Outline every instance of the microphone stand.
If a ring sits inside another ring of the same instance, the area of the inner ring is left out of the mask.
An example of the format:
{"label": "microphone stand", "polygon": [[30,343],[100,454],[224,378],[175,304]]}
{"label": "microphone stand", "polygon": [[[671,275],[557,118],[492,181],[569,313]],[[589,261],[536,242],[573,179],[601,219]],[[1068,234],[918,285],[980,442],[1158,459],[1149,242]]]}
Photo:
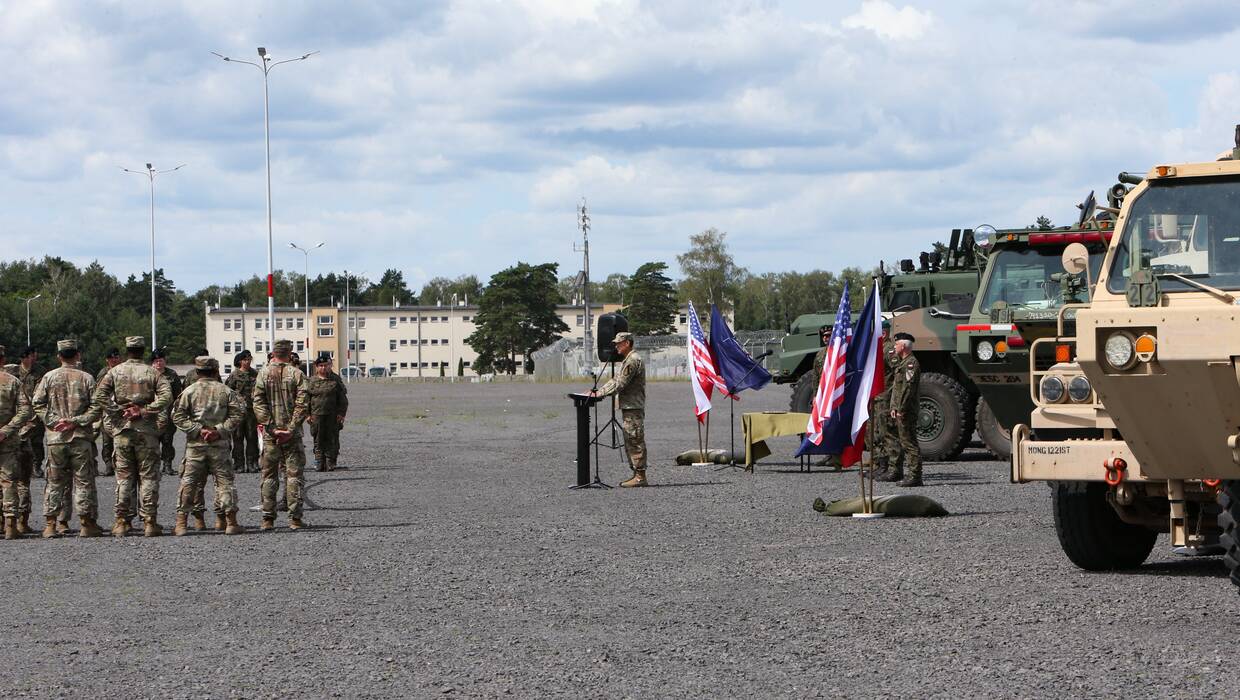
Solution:
{"label": "microphone stand", "polygon": [[[714,470],[719,471],[726,468],[736,468],[744,470],[744,465],[738,465],[735,458],[734,425],[734,405],[736,399],[729,401],[730,417],[730,462]],[[755,368],[759,367],[759,361],[773,354],[773,351],[768,351],[754,359],[753,364],[737,384],[738,386],[743,385],[745,381]]]}
{"label": "microphone stand", "polygon": [[[612,449],[616,448],[615,441],[615,427],[617,423],[615,419],[615,403],[612,399],[612,415],[608,425],[601,428],[595,433],[591,442],[594,446],[594,478],[590,483],[578,486],[572,486],[569,490],[584,489],[611,489],[611,486],[601,481],[599,473],[599,437],[607,427],[612,427]],[[593,382],[591,389],[591,394],[597,391],[600,374],[591,371]],[[593,406],[594,422],[597,426],[597,402]],[[611,362],[611,375],[614,379],[614,362]]]}

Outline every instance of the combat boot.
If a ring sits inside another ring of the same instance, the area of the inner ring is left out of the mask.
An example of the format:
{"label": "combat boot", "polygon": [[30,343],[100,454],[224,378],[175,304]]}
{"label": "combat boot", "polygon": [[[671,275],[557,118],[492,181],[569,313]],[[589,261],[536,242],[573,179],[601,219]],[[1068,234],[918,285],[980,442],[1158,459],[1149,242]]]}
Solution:
{"label": "combat boot", "polygon": [[238,523],[236,513],[231,513],[226,516],[227,526],[225,530],[225,535],[235,535],[245,533],[245,528]]}
{"label": "combat boot", "polygon": [[63,535],[70,533],[70,528],[68,520],[63,520],[57,522],[57,533]]}
{"label": "combat boot", "polygon": [[42,463],[34,464],[33,471],[33,476],[37,478],[42,479],[46,478],[44,469]]}
{"label": "combat boot", "polygon": [[883,474],[881,477],[875,477],[879,480],[886,482],[897,482],[903,480],[903,469],[900,467],[889,467]]}
{"label": "combat boot", "polygon": [[289,530],[299,530],[308,527],[308,524],[304,522],[299,518],[294,517],[289,519]]}
{"label": "combat boot", "polygon": [[[184,536],[188,530],[188,515],[184,513],[178,513],[176,517],[173,533],[174,536]],[[148,524],[148,531],[150,526]]]}
{"label": "combat boot", "polygon": [[248,463],[245,470],[248,473],[259,473],[260,471],[259,465],[256,463]]}
{"label": "combat boot", "polygon": [[80,517],[81,528],[78,536],[81,538],[92,538],[101,536],[103,533],[93,518]]}
{"label": "combat boot", "polygon": [[173,469],[171,460],[163,461],[163,473],[166,475],[174,475],[176,474]]}
{"label": "combat boot", "polygon": [[214,528],[217,531],[225,531],[227,527],[226,515],[218,513],[217,512],[216,516]]}
{"label": "combat boot", "polygon": [[193,513],[193,528],[197,531],[205,531],[207,528],[205,521],[205,516],[203,512]]}
{"label": "combat boot", "polygon": [[163,533],[162,527],[153,519],[145,522],[143,534],[147,538],[161,536]]}
{"label": "combat boot", "polygon": [[908,476],[899,482],[899,486],[904,487],[920,487],[924,485],[920,474],[910,473]]}
{"label": "combat boot", "polygon": [[114,523],[111,529],[111,533],[114,537],[123,538],[128,534],[129,528],[129,524],[126,520],[118,518]]}
{"label": "combat boot", "polygon": [[274,530],[275,526],[275,517],[267,518],[269,517],[264,517],[261,522],[260,529],[265,531]]}
{"label": "combat boot", "polygon": [[4,540],[13,540],[18,538],[19,534],[17,528],[17,517],[4,517]]}
{"label": "combat boot", "polygon": [[335,458],[328,458],[326,461],[326,471],[331,472],[336,470],[337,466]]}
{"label": "combat boot", "polygon": [[648,486],[645,474],[646,469],[643,468],[639,469],[634,469],[634,475],[630,479],[620,483],[620,487],[641,487]]}
{"label": "combat boot", "polygon": [[22,513],[19,517],[16,524],[18,533],[20,535],[30,534],[31,530],[28,523],[29,513]]}
{"label": "combat boot", "polygon": [[327,467],[326,460],[320,455],[315,455],[315,469],[320,472],[327,471]]}
{"label": "combat boot", "polygon": [[41,534],[42,538],[49,539],[58,537],[59,535],[56,530],[56,517],[46,517],[46,525]]}

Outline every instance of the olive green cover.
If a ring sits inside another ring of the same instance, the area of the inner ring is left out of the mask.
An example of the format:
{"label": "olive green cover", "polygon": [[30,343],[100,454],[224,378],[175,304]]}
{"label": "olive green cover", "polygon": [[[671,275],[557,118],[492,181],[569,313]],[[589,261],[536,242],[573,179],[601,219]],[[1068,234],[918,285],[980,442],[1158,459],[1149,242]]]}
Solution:
{"label": "olive green cover", "polygon": [[[877,496],[873,500],[873,511],[892,517],[937,517],[949,515],[948,511],[937,502],[927,496],[905,494]],[[813,506],[814,510],[829,516],[850,516],[855,513],[865,512],[861,496],[827,502],[820,498],[815,499]]]}

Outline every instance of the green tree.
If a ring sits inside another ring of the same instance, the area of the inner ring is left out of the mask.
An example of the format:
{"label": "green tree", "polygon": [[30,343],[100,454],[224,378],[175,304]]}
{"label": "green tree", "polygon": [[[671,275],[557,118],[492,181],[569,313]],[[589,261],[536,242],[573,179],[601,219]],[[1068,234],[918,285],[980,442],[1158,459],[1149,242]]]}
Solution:
{"label": "green tree", "polygon": [[737,266],[726,245],[726,233],[711,228],[690,237],[690,249],[677,257],[683,276],[679,286],[680,302],[692,301],[698,306],[707,306],[714,302],[724,311],[730,311],[741,283],[748,273],[742,268]]}
{"label": "green tree", "polygon": [[478,300],[479,309],[475,319],[476,331],[464,340],[479,354],[474,368],[480,373],[493,372],[515,374],[517,369],[517,355],[523,355],[526,373],[533,372],[531,353],[557,340],[569,328],[559,317],[556,307],[560,299],[557,287],[556,264],[550,263],[535,265],[520,262],[493,275]]}
{"label": "green tree", "polygon": [[482,286],[476,275],[460,275],[453,279],[445,277],[435,277],[428,281],[422,288],[418,296],[418,303],[425,306],[433,306],[437,304],[452,305],[454,295],[459,303],[465,303],[472,299],[476,304],[483,291]]}
{"label": "green tree", "polygon": [[1050,219],[1045,216],[1039,216],[1036,220],[1035,225],[1038,230],[1052,230],[1054,227]]}
{"label": "green tree", "polygon": [[376,284],[368,289],[362,304],[376,306],[391,305],[394,297],[399,304],[409,304],[414,302],[416,298],[407,286],[402,273],[395,269],[387,269]]}
{"label": "green tree", "polygon": [[678,311],[675,289],[670,279],[664,274],[668,266],[661,262],[649,262],[640,266],[632,276],[628,278],[623,297],[630,301],[623,311],[629,322],[630,331],[637,335],[662,335],[675,333],[675,317]]}

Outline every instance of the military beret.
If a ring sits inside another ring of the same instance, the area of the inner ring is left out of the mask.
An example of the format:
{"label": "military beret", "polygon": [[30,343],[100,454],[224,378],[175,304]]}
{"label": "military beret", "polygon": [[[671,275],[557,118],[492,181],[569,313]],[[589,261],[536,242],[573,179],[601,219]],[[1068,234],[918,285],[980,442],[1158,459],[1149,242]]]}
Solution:
{"label": "military beret", "polygon": [[333,360],[329,354],[324,352],[319,354],[314,361],[314,364],[331,364]]}
{"label": "military beret", "polygon": [[120,353],[118,349],[114,348],[110,348],[104,357],[110,359],[114,358],[119,359]]}
{"label": "military beret", "polygon": [[29,345],[23,347],[20,353],[20,357],[24,358],[36,353],[37,352],[35,348]]}
{"label": "military beret", "polygon": [[156,359],[166,359],[167,356],[166,349],[162,348],[158,348],[153,350],[152,351],[150,357],[152,361]]}
{"label": "military beret", "polygon": [[141,336],[128,336],[125,340],[126,348],[144,348],[145,346],[144,338]]}
{"label": "military beret", "polygon": [[73,339],[62,339],[57,342],[56,348],[58,352],[78,350],[78,346],[77,341]]}
{"label": "military beret", "polygon": [[833,325],[822,325],[819,329],[820,334],[823,333],[829,333],[833,331]]}
{"label": "military beret", "polygon": [[273,346],[273,350],[277,352],[292,352],[293,344],[292,340],[282,339],[276,341]]}
{"label": "military beret", "polygon": [[613,340],[613,344],[618,344],[621,342],[627,341],[631,343],[635,341],[632,333],[626,332],[622,332],[616,334]]}
{"label": "military beret", "polygon": [[911,343],[915,342],[915,338],[910,334],[906,332],[900,332],[895,334],[894,338],[897,340],[905,340]]}
{"label": "military beret", "polygon": [[210,356],[202,355],[194,358],[194,365],[196,370],[210,372],[217,371],[219,367],[218,361]]}

